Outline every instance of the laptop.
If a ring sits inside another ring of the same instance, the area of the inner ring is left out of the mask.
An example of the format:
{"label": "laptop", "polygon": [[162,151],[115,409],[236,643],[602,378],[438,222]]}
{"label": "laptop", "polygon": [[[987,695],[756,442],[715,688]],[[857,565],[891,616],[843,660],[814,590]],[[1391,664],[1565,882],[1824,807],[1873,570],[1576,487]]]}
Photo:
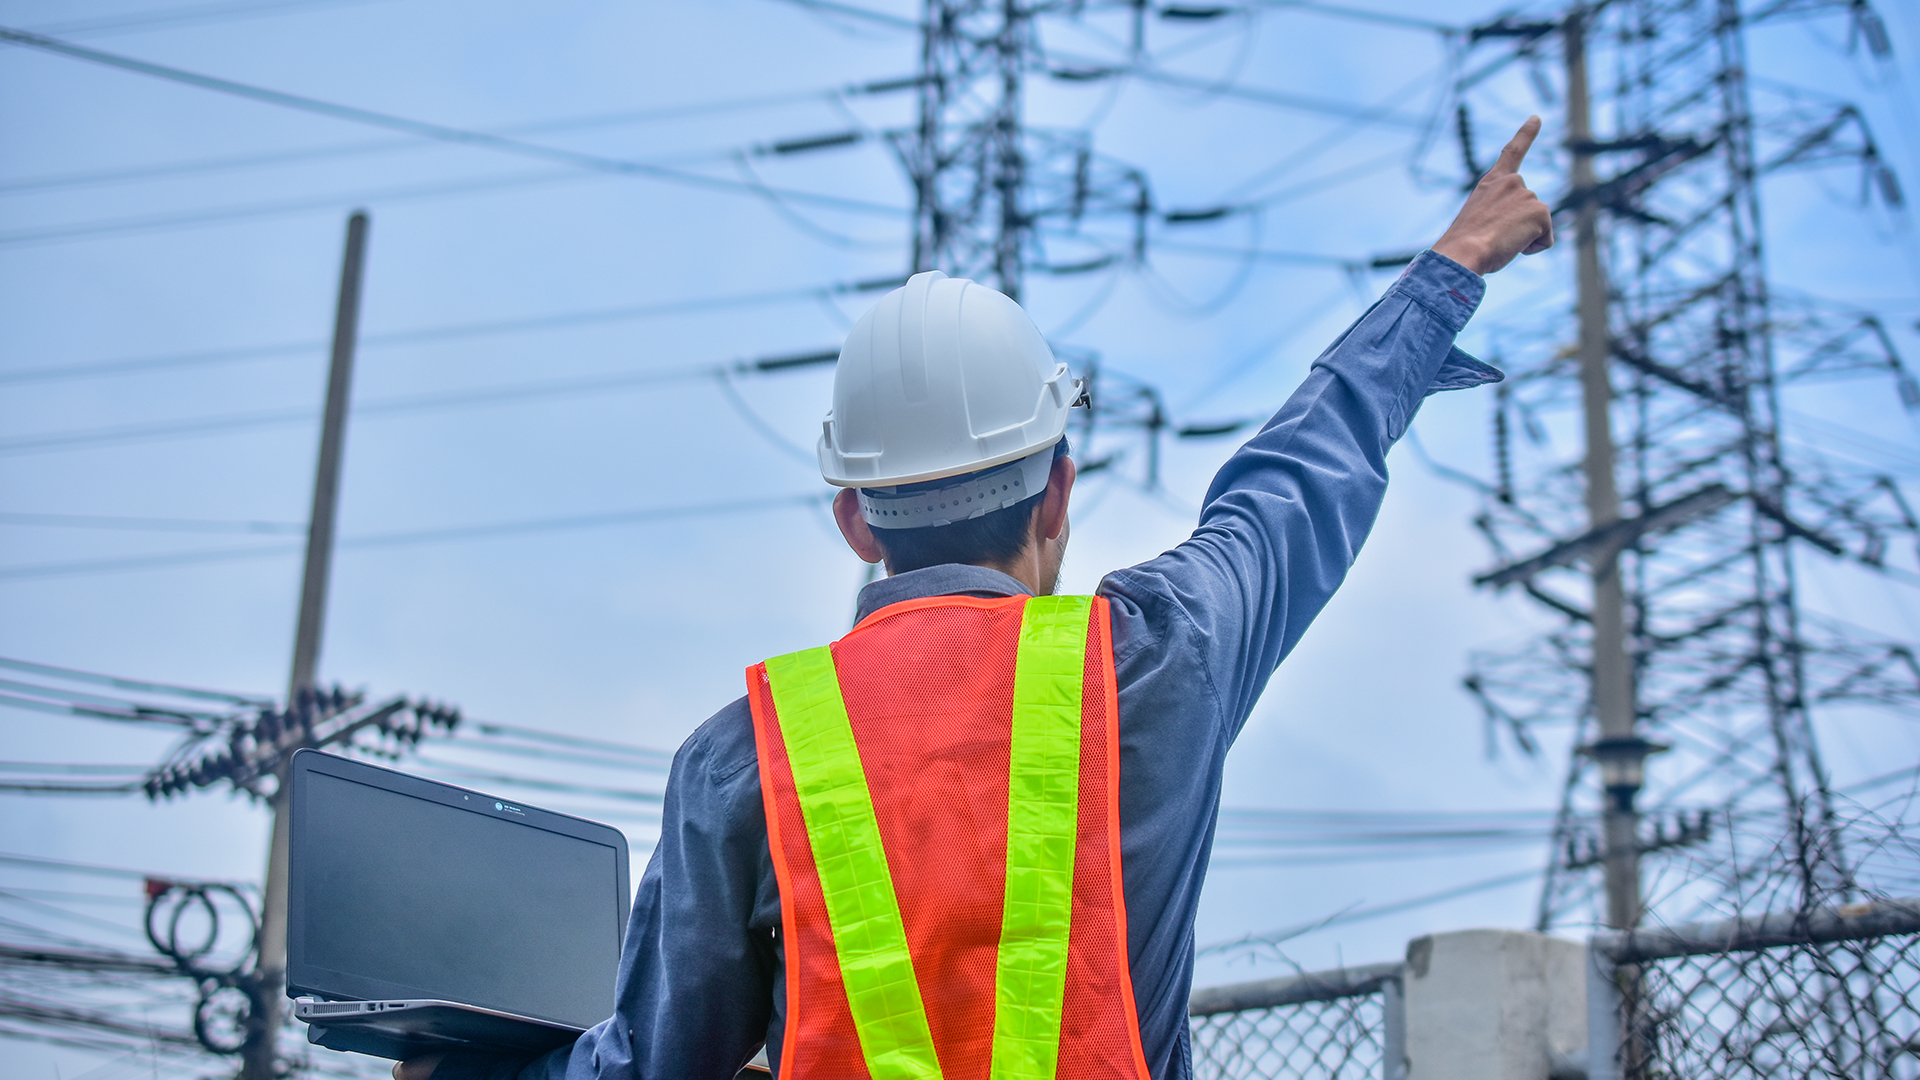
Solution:
{"label": "laptop", "polygon": [[616,973],[629,906],[628,842],[620,831],[605,825],[313,750],[301,750],[291,758],[287,992],[314,1045],[396,1059],[449,1049],[536,1053],[569,1043],[614,1012]]}

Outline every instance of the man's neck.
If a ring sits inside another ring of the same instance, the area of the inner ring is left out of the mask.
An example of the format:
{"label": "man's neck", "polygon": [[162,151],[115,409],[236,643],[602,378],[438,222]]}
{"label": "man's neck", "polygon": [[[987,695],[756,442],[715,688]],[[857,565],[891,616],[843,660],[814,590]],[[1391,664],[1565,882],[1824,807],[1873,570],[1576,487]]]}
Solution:
{"label": "man's neck", "polygon": [[1038,559],[1016,559],[1004,563],[982,562],[971,564],[1000,572],[1022,583],[1028,590],[1036,595],[1040,595],[1047,591],[1041,588]]}
{"label": "man's neck", "polygon": [[[1012,559],[1004,561],[975,561],[948,565],[976,566],[1003,574],[1021,583],[1030,592],[1036,595],[1042,595],[1051,590],[1042,588],[1042,570],[1039,558],[1029,550],[1024,550]],[[895,571],[888,566],[886,576],[891,577],[913,571]]]}
{"label": "man's neck", "polygon": [[1053,591],[1053,582],[1047,579],[1053,576],[1047,572],[1043,555],[1044,548],[1042,544],[1029,542],[1010,559],[998,562],[982,561],[971,564],[1000,572],[1020,582],[1035,595],[1046,595]]}

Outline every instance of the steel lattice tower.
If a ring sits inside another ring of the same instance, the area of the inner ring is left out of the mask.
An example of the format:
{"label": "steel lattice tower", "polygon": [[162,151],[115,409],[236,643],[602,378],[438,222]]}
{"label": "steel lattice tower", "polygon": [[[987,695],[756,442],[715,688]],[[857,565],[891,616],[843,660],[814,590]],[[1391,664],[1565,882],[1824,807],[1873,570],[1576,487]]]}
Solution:
{"label": "steel lattice tower", "polygon": [[[1920,398],[1872,316],[1769,296],[1759,186],[1770,172],[1843,160],[1858,164],[1879,197],[1897,206],[1901,195],[1856,110],[1790,101],[1757,116],[1747,71],[1746,34],[1759,21],[1842,12],[1876,54],[1885,52],[1885,32],[1865,3],[1773,3],[1746,13],[1736,0],[1624,0],[1478,28],[1474,45],[1524,63],[1553,55],[1596,72],[1592,135],[1574,135],[1572,183],[1556,206],[1563,231],[1590,228],[1599,262],[1592,312],[1602,330],[1584,388],[1578,347],[1566,347],[1565,323],[1537,330],[1500,401],[1494,425],[1499,473],[1477,521],[1501,563],[1478,582],[1525,590],[1559,624],[1518,649],[1476,654],[1465,682],[1493,724],[1532,751],[1538,726],[1572,724],[1575,740],[1538,919],[1541,928],[1582,919],[1596,893],[1593,869],[1615,859],[1648,860],[1645,901],[1655,918],[1687,918],[1699,910],[1802,909],[1848,896],[1862,886],[1815,735],[1814,707],[1920,702],[1920,675],[1909,646],[1849,632],[1803,611],[1796,579],[1796,549],[1806,545],[1882,568],[1891,537],[1913,538],[1917,525],[1893,479],[1788,456],[1782,444],[1782,396],[1806,380],[1872,373],[1893,377],[1910,409]],[[1609,571],[1617,574],[1629,740],[1603,723],[1597,701]],[[1565,452],[1585,407],[1590,446],[1596,421],[1617,443],[1618,514],[1594,512],[1592,459]],[[1596,821],[1617,818],[1623,795],[1631,852],[1602,838]],[[1462,132],[1470,157],[1469,92],[1462,97]],[[1644,798],[1631,772],[1645,760]]]}
{"label": "steel lattice tower", "polygon": [[[887,136],[915,194],[909,272],[935,270],[986,282],[1018,301],[1025,301],[1025,279],[1031,271],[1058,276],[1120,271],[1144,258],[1149,219],[1156,213],[1150,183],[1143,170],[1098,154],[1088,129],[1039,127],[1025,122],[1026,81],[1033,75],[1080,83],[1122,77],[1143,54],[1148,5],[1142,0],[1041,0],[924,0],[915,125]],[[1175,429],[1155,388],[1100,369],[1097,354],[1053,342],[1086,376],[1092,401],[1073,437],[1083,452],[1094,442],[1094,430],[1139,432],[1144,438],[1144,486],[1157,487],[1159,440],[1166,431],[1184,437],[1211,437],[1234,429]],[[1041,39],[1042,22],[1117,16],[1131,23],[1131,55],[1108,67],[1072,68],[1051,61]],[[1106,467],[1120,454],[1089,460],[1082,474]],[[1083,231],[1082,225],[1122,223],[1122,241],[1111,228]]]}
{"label": "steel lattice tower", "polygon": [[[910,265],[913,272],[934,269],[987,281],[1019,301],[1027,269],[1044,268],[1057,273],[1091,271],[1139,253],[1152,200],[1145,176],[1137,170],[1096,155],[1086,130],[1038,130],[1023,123],[1024,85],[1029,73],[1049,71],[1039,37],[1038,19],[1049,14],[1081,15],[1090,5],[1082,3],[1021,4],[1012,0],[925,0],[916,127],[889,137],[916,193]],[[1095,215],[1132,217],[1135,223],[1133,252],[1108,252],[1067,266],[1048,262],[1047,237],[1073,233],[1084,219]]]}

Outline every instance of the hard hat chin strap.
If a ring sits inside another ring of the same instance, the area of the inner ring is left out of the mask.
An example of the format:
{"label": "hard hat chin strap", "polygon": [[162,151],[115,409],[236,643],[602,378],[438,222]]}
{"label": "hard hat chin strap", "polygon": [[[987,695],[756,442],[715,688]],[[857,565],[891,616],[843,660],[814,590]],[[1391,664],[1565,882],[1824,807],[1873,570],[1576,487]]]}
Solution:
{"label": "hard hat chin strap", "polygon": [[1002,465],[953,478],[952,482],[929,490],[918,484],[901,486],[917,489],[903,494],[900,487],[862,488],[857,490],[863,517],[873,528],[904,529],[940,526],[979,517],[1014,505],[1045,491],[1055,451],[1051,444],[1040,451]]}

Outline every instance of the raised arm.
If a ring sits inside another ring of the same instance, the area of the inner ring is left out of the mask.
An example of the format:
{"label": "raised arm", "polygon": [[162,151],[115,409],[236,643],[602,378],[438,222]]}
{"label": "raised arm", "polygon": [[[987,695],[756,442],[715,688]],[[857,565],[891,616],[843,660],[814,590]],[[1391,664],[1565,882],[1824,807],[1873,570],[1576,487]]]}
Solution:
{"label": "raised arm", "polygon": [[1386,456],[1428,393],[1497,381],[1501,375],[1452,346],[1483,295],[1482,276],[1553,243],[1551,212],[1522,182],[1518,169],[1541,126],[1536,116],[1524,124],[1432,250],[1419,256],[1392,287],[1315,361],[1306,379],[1274,417],[1224,464],[1207,493],[1193,537],[1156,559],[1108,576],[1101,591],[1117,602],[1149,609],[1173,605],[1191,625],[1228,739],[1235,736],[1275,668],[1338,588],[1376,518],[1387,484]]}

